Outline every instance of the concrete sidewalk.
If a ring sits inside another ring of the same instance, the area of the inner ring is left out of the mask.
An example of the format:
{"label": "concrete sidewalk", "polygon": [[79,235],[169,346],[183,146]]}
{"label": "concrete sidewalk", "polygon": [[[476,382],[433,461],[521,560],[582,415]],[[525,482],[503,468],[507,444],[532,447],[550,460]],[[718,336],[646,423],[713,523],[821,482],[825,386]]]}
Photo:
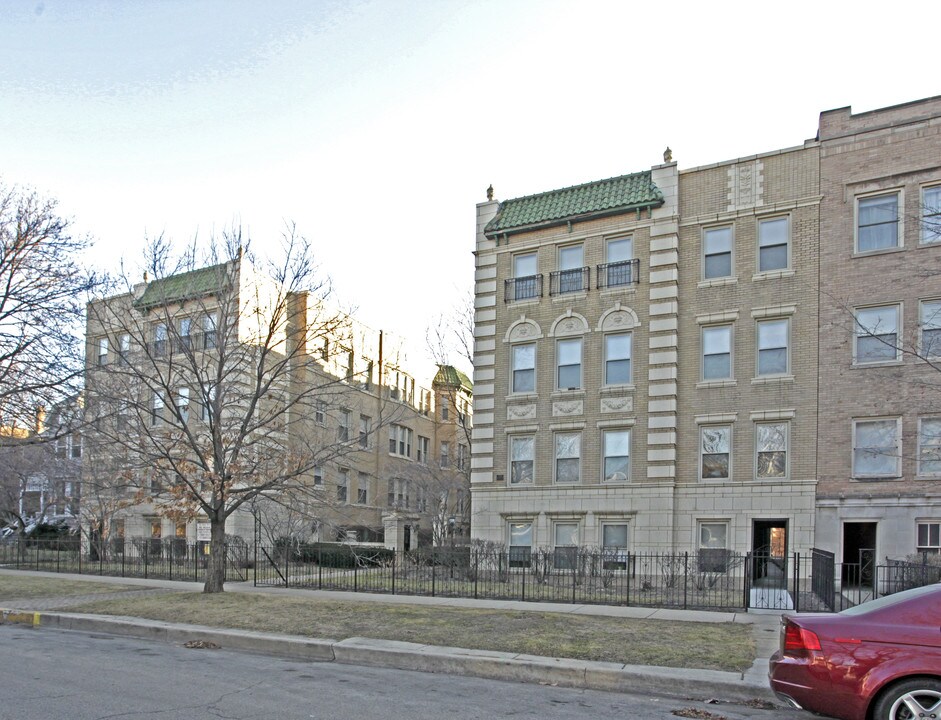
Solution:
{"label": "concrete sidewalk", "polygon": [[[774,701],[767,682],[768,658],[778,646],[779,613],[769,614],[694,611],[613,606],[563,604],[375,594],[276,588],[259,588],[243,583],[228,583],[225,591],[364,602],[469,608],[666,620],[676,622],[745,623],[751,626],[757,655],[750,669],[743,673],[697,669],[628,665],[426,645],[364,638],[320,639],[153,621],[137,618],[67,613],[68,607],[112,596],[103,594],[0,601],[0,622],[18,622],[62,629],[113,634],[178,643],[200,640],[227,648],[307,660],[470,675],[487,678],[621,692],[647,692],[690,698],[743,701],[756,699]],[[142,593],[199,592],[202,583],[66,574],[0,569],[0,584],[5,574],[28,574],[36,576],[140,587]],[[127,597],[127,590],[113,596]]]}

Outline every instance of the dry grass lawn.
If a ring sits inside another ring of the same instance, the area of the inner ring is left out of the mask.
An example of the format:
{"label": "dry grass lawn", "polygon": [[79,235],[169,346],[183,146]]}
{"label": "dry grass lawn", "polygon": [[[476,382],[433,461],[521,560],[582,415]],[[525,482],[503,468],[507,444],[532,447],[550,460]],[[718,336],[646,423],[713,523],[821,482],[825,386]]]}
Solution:
{"label": "dry grass lawn", "polygon": [[104,583],[99,583],[92,581],[72,580],[3,573],[0,577],[0,601],[4,600],[70,596],[138,590],[143,588],[138,586]]}

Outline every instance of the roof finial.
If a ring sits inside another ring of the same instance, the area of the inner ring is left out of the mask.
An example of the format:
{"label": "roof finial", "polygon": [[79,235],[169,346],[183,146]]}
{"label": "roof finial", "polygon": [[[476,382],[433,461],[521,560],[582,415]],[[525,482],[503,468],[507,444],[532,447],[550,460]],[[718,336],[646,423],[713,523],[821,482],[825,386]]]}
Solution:
{"label": "roof finial", "polygon": [[663,159],[665,163],[672,162],[672,151],[668,145],[663,154]]}
{"label": "roof finial", "polygon": [[487,193],[487,198],[488,202],[493,200],[494,190],[492,184],[487,188],[486,195]]}
{"label": "roof finial", "polygon": [[149,282],[149,275],[147,271],[145,270],[143,273],[143,282],[145,283]]}

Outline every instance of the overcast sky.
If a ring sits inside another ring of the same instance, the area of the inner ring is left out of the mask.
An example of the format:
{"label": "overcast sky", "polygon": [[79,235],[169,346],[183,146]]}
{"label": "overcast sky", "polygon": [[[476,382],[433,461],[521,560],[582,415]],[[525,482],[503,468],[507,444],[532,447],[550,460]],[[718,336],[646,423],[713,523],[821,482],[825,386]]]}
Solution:
{"label": "overcast sky", "polygon": [[0,8],[0,178],[5,184],[25,184],[59,200],[61,211],[97,241],[89,262],[114,271],[120,257],[135,268],[145,236],[163,233],[181,244],[240,223],[258,246],[273,241],[288,220],[314,242],[319,264],[335,285],[337,297],[369,325],[410,338],[416,360],[432,317],[459,302],[473,282],[474,208],[492,182],[499,200],[641,170],[660,162],[668,144],[681,169],[798,144],[815,135],[818,112],[851,104],[855,113],[941,93],[937,54],[939,3],[744,2],[740,3],[514,0],[371,0],[346,2],[302,0],[6,1]]}

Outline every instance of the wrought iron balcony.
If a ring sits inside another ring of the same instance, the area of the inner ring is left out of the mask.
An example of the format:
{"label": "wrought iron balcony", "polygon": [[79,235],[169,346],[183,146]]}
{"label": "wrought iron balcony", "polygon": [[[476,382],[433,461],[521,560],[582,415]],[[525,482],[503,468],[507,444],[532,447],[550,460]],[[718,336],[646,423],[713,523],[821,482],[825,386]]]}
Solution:
{"label": "wrought iron balcony", "polygon": [[543,293],[543,276],[541,274],[529,276],[505,279],[505,285],[504,302],[508,303],[537,298],[541,297]]}
{"label": "wrought iron balcony", "polygon": [[601,264],[597,266],[597,286],[600,288],[626,286],[639,283],[639,259],[633,259],[631,260]]}
{"label": "wrought iron balcony", "polygon": [[550,296],[578,292],[583,292],[590,289],[590,269],[587,267],[552,272],[550,275]]}

